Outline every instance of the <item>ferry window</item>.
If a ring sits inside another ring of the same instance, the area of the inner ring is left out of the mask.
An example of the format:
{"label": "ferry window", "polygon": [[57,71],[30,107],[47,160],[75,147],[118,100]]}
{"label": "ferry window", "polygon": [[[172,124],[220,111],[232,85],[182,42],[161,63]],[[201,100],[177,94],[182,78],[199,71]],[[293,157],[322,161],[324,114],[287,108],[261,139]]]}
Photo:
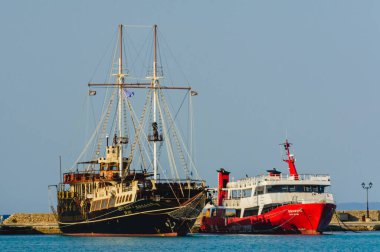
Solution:
{"label": "ferry window", "polygon": [[243,191],[240,190],[235,191],[237,192],[237,197],[240,198],[242,194],[240,193]]}
{"label": "ferry window", "polygon": [[297,185],[296,188],[296,192],[304,192],[304,187],[300,185]]}
{"label": "ferry window", "polygon": [[318,186],[312,186],[312,191],[314,192],[318,192],[319,190],[318,191]]}
{"label": "ferry window", "polygon": [[323,186],[317,186],[319,187],[318,190],[319,193],[324,193],[324,191],[325,187]]}
{"label": "ferry window", "polygon": [[237,190],[232,190],[231,193],[231,198],[237,198],[238,196],[237,197],[238,193],[237,195]]}
{"label": "ferry window", "polygon": [[110,165],[110,170],[115,171],[119,170],[118,169],[117,166],[113,165],[111,167]]}
{"label": "ferry window", "polygon": [[304,185],[306,186],[300,185],[291,186],[281,185],[277,185],[273,186],[268,186],[266,187],[267,193],[271,193],[290,192],[309,192],[324,193],[325,189],[325,186],[311,185]]}
{"label": "ferry window", "polygon": [[236,209],[236,216],[239,217],[240,217],[241,213],[241,209]]}
{"label": "ferry window", "polygon": [[258,214],[258,208],[254,209],[245,209],[244,212],[243,217],[246,217],[256,215]]}
{"label": "ferry window", "polygon": [[260,195],[264,193],[264,187],[260,186],[261,187],[256,187],[255,194],[256,195]]}
{"label": "ferry window", "polygon": [[276,187],[274,186],[267,186],[266,189],[268,193],[278,192],[276,190]]}
{"label": "ferry window", "polygon": [[252,191],[251,187],[250,189],[244,189],[242,192],[243,196],[242,194],[242,197],[251,197]]}
{"label": "ferry window", "polygon": [[234,209],[226,209],[225,213],[225,217],[236,217],[236,210]]}

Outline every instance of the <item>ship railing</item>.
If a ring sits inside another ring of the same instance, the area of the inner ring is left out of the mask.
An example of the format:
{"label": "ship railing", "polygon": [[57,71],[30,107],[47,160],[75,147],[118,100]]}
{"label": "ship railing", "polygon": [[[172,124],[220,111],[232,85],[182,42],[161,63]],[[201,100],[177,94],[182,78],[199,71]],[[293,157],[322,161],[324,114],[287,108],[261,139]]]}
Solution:
{"label": "ship railing", "polygon": [[78,196],[78,193],[69,191],[58,191],[57,193],[58,199],[71,199]]}
{"label": "ship railing", "polygon": [[[245,178],[238,180],[235,182],[230,182],[230,184],[237,183],[239,184],[244,183],[255,183],[263,181],[283,181],[296,180],[295,177],[288,174],[281,174],[277,176],[261,175],[255,177]],[[319,181],[330,181],[330,176],[326,174],[298,174],[298,179],[302,181],[304,180]]]}
{"label": "ship railing", "polygon": [[179,184],[186,185],[190,184],[191,187],[205,187],[205,181],[203,180],[184,179],[179,179],[181,180],[175,179],[157,179],[156,182],[156,184]]}
{"label": "ship railing", "polygon": [[[299,174],[298,176],[299,180],[304,180],[321,181],[330,181],[330,176],[327,174]],[[286,175],[288,176],[287,179],[290,180],[295,180],[294,176]]]}
{"label": "ship railing", "polygon": [[63,181],[64,183],[83,182],[90,182],[94,180],[99,180],[100,178],[100,173],[97,171],[75,171],[77,172],[72,172],[64,173],[63,176]]}
{"label": "ship railing", "polygon": [[133,190],[133,186],[131,185],[127,186],[123,184],[122,189],[121,187],[121,192],[129,192]]}
{"label": "ship railing", "polygon": [[[326,174],[299,174],[298,177],[299,180],[308,180],[321,181],[325,181],[330,179],[330,176]],[[295,176],[292,176],[288,174],[282,174],[279,176],[263,176],[264,179],[269,180],[267,179],[274,180],[296,180]]]}

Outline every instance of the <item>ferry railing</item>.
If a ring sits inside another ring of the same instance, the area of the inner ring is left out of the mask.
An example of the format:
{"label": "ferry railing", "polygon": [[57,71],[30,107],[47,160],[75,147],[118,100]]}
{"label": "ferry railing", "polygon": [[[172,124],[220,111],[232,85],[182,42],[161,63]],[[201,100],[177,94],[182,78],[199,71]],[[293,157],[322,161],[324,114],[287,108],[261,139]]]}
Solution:
{"label": "ferry railing", "polygon": [[[277,176],[261,175],[254,177],[240,179],[234,182],[234,181],[228,182],[232,185],[235,183],[239,184],[250,183],[255,183],[265,181],[283,181],[296,180],[294,176],[290,176],[289,174],[281,174]],[[298,176],[298,180],[303,181],[309,180],[316,181],[330,181],[330,176],[326,174],[299,174]]]}

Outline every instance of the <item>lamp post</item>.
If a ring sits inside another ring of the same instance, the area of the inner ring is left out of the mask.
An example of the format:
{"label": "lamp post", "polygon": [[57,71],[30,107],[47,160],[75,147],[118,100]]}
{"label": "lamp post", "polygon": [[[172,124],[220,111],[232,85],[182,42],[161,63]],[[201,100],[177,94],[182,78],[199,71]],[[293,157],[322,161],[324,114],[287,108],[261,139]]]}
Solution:
{"label": "lamp post", "polygon": [[372,182],[369,182],[368,186],[366,186],[366,185],[363,181],[362,185],[363,189],[366,189],[367,203],[367,218],[369,218],[369,213],[368,198],[368,191],[372,186],[373,185]]}

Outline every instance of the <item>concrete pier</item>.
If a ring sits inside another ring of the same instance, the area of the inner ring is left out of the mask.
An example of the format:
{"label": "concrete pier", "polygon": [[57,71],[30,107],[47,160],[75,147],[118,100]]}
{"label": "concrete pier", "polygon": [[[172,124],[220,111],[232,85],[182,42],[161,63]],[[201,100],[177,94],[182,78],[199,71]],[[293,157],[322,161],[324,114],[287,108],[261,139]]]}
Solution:
{"label": "concrete pier", "polygon": [[367,218],[367,210],[337,210],[330,223],[329,227],[327,231],[331,230],[334,231],[371,231],[380,230],[380,210],[369,210],[369,218]]}
{"label": "concrete pier", "polygon": [[0,227],[0,234],[59,234],[61,233],[54,215],[47,213],[15,213],[5,220]]}

